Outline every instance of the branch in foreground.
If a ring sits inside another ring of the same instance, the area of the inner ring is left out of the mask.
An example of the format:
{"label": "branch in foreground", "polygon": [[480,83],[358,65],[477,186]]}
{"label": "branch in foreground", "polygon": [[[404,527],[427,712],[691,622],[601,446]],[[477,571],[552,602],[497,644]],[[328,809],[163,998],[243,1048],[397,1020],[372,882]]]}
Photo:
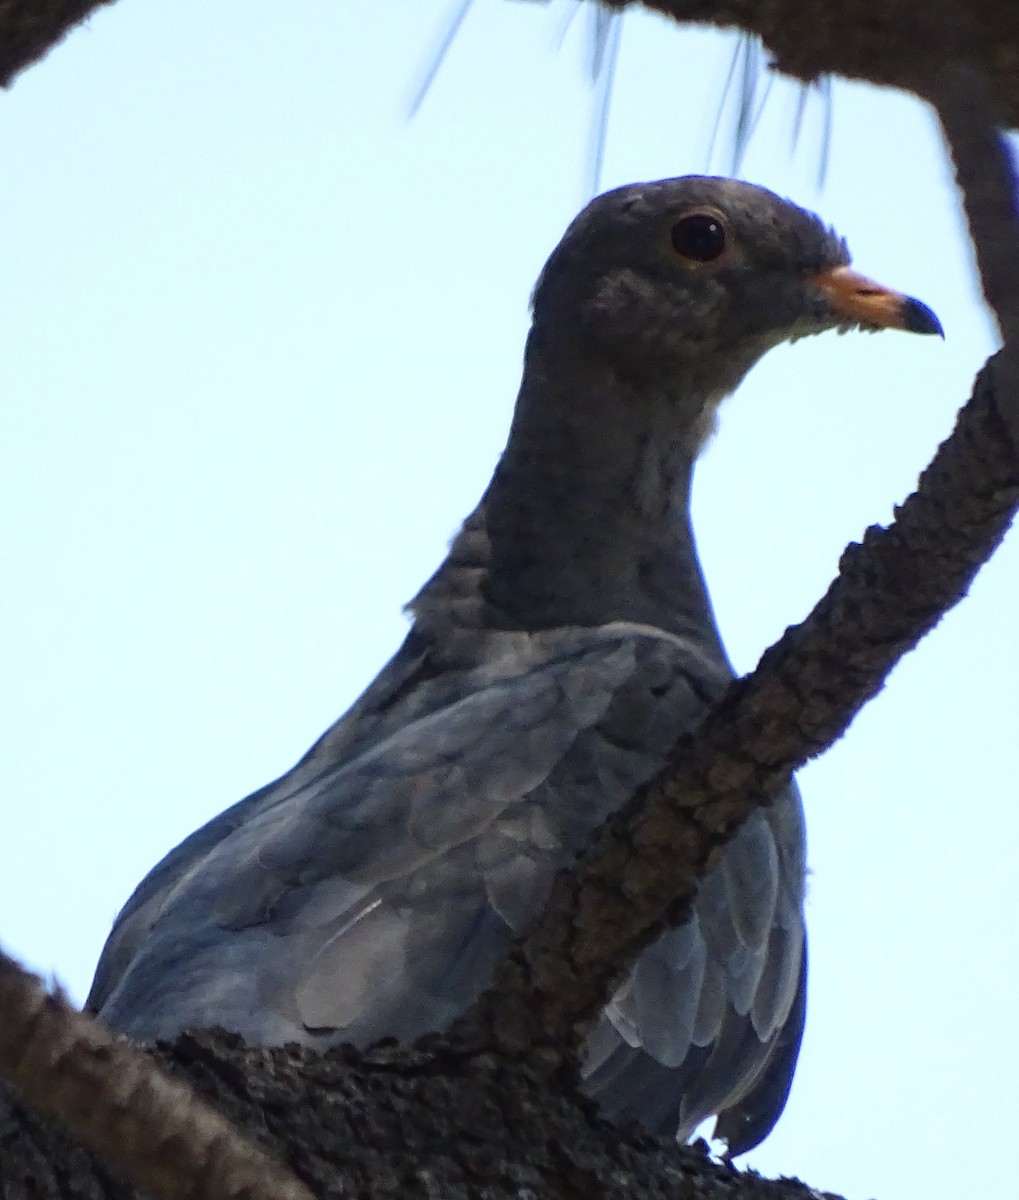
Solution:
{"label": "branch in foreground", "polygon": [[44,56],[77,25],[84,21],[97,9],[114,0],[0,0],[0,87],[9,87],[17,74]]}
{"label": "branch in foreground", "polygon": [[[479,1200],[518,1200],[527,1196],[548,1200],[818,1200],[823,1195],[794,1180],[767,1181],[751,1172],[741,1174],[708,1158],[703,1150],[609,1125],[593,1114],[591,1104],[548,1087],[536,1087],[524,1072],[394,1047],[362,1055],[347,1046],[324,1054],[303,1047],[249,1047],[221,1031],[184,1035],[172,1046],[160,1046],[155,1055],[176,1076],[185,1076],[236,1125],[281,1156],[299,1157],[302,1178],[321,1200]],[[0,1195],[6,1200],[141,1200],[115,1183],[93,1157],[77,1149],[61,1131],[17,1109],[9,1122],[0,1111]]]}
{"label": "branch in foreground", "polygon": [[[924,91],[936,110],[955,167],[985,299],[994,312],[1004,344],[998,364],[998,386],[1001,394],[1019,395],[1019,183],[1011,150],[998,127],[1003,117],[987,73],[976,64],[974,54],[964,59],[962,49],[973,45],[972,15],[962,0],[943,0],[944,8],[931,18],[942,28],[945,44],[957,47],[960,56],[932,75]],[[1019,405],[1011,404],[1000,411],[1014,446],[1019,448]]]}
{"label": "branch in foreground", "polygon": [[[828,73],[916,92],[922,80],[935,78],[957,52],[956,43],[944,41],[937,15],[954,10],[957,0],[910,0],[892,5],[885,0],[774,0],[641,0],[641,5],[681,23],[695,23],[740,30],[760,37],[781,71],[810,82]],[[999,0],[964,0],[975,63],[986,75],[1002,105],[1001,118],[1010,126],[1019,127],[1019,5]],[[639,0],[599,0],[608,7],[623,11]]]}
{"label": "branch in foreground", "polygon": [[313,1200],[305,1187],[201,1100],[185,1085],[168,1079],[145,1054],[123,1039],[112,1037],[92,1020],[74,1011],[60,995],[49,995],[40,981],[0,952],[0,1074],[27,1104],[64,1122],[109,1165],[155,1200],[232,1200]]}
{"label": "branch in foreground", "polygon": [[879,691],[892,667],[964,596],[976,572],[998,545],[1019,506],[1019,460],[1002,411],[1019,407],[1019,394],[1001,390],[997,357],[984,367],[953,435],[943,445],[889,528],[873,527],[843,553],[839,575],[809,617],[766,652],[754,673],[736,682],[698,729],[678,742],[668,766],[601,830],[573,869],[558,878],[544,916],[501,968],[494,986],[457,1025],[453,1036],[466,1048],[495,1043],[500,1050],[528,1059],[544,1074],[570,1071],[580,1039],[629,964],[665,927],[685,920],[700,879],[755,806],[767,801],[789,774],[840,738],[864,703]]}
{"label": "branch in foreground", "polygon": [[985,297],[996,316],[1006,348],[1019,347],[1019,190],[1010,148],[995,127],[1001,118],[985,73],[965,63],[952,62],[932,79],[928,97],[936,109],[956,170]]}
{"label": "branch in foreground", "polygon": [[[925,16],[931,5],[951,0],[925,0],[921,3],[892,5],[883,0],[773,0],[765,5],[756,0],[640,0],[643,6],[681,23],[707,24],[723,29],[737,29],[761,37],[781,70],[809,81],[827,73],[916,90],[916,81],[945,67],[946,47],[942,39],[922,36],[929,26]],[[0,0],[0,86],[9,87],[17,75],[42,57],[72,29],[108,0]],[[992,0],[969,0],[980,61],[1004,106],[1003,117],[1008,124],[1019,128],[1019,5]],[[607,7],[623,11],[637,0],[598,0]]]}

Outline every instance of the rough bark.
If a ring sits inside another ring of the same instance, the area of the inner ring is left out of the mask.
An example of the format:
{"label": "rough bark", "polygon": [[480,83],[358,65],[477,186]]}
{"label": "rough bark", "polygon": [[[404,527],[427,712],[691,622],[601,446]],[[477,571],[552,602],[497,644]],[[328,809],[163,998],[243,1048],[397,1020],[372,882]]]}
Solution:
{"label": "rough bark", "polygon": [[[271,1050],[246,1047],[223,1032],[183,1036],[173,1048],[161,1047],[155,1056],[171,1072],[185,1078],[253,1140],[288,1165],[316,1196],[392,1200],[662,1200],[816,1200],[819,1194],[794,1181],[769,1182],[708,1160],[701,1147],[680,1147],[604,1124],[587,1103],[534,1080],[528,1073],[501,1061],[381,1050],[365,1055],[345,1048],[320,1056],[295,1047]],[[0,1095],[0,1149],[5,1200],[37,1200],[40,1196],[79,1200],[127,1200],[137,1194],[51,1122],[39,1119],[14,1104],[5,1118]]]}
{"label": "rough bark", "polygon": [[[186,1194],[194,1200],[313,1200],[310,1193],[246,1139],[217,1111],[198,1100],[190,1087],[166,1078],[140,1049],[71,1009],[61,994],[48,995],[39,981],[0,954],[0,1075],[11,1083],[22,1100],[58,1118],[106,1162],[115,1162],[154,1199]],[[4,1100],[0,1092],[0,1179],[6,1195],[26,1190],[45,1168],[61,1169],[63,1159],[34,1155],[24,1127],[5,1123]],[[82,1158],[76,1152],[68,1157],[70,1179],[77,1179]]]}

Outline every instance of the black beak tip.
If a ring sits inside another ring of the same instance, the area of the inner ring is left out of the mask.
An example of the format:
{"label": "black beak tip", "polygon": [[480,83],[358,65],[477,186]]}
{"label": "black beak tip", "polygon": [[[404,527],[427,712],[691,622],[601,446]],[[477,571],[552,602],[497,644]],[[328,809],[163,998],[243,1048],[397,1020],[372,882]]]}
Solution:
{"label": "black beak tip", "polygon": [[928,335],[935,334],[944,339],[944,331],[938,318],[930,308],[913,297],[905,297],[902,313],[905,331]]}

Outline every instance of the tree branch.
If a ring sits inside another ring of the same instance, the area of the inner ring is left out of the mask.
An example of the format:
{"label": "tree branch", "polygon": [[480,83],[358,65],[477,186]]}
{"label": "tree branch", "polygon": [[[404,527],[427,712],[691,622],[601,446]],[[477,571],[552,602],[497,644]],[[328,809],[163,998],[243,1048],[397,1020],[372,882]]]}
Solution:
{"label": "tree branch", "polygon": [[17,74],[43,57],[77,25],[84,22],[96,9],[114,0],[0,0],[0,86],[9,87]]}
{"label": "tree branch", "polygon": [[[156,1057],[173,1074],[187,1076],[232,1123],[282,1157],[299,1155],[301,1176],[320,1200],[521,1200],[522,1196],[552,1200],[820,1200],[820,1194],[793,1180],[769,1181],[711,1161],[702,1148],[679,1146],[671,1139],[653,1139],[637,1129],[624,1130],[599,1119],[588,1102],[546,1086],[538,1088],[522,1072],[392,1047],[362,1054],[347,1046],[324,1054],[303,1047],[251,1047],[220,1031],[184,1035],[172,1046],[158,1047]],[[93,1157],[77,1149],[61,1131],[18,1111],[15,1122],[6,1122],[0,1110],[0,1194],[6,1200],[142,1200],[110,1177]]]}
{"label": "tree branch", "polygon": [[[916,92],[920,81],[935,78],[955,57],[956,44],[942,40],[937,22],[930,18],[941,10],[954,8],[955,0],[854,0],[768,0],[767,4],[758,0],[598,0],[605,5],[621,11],[639,3],[680,23],[708,24],[725,29],[737,29],[759,36],[774,58],[774,65],[781,71],[810,82],[826,73]],[[965,0],[973,37],[974,64],[984,72],[1001,104],[1001,118],[1008,126],[1019,127],[1019,5],[992,0]]]}
{"label": "tree branch", "polygon": [[169,1080],[145,1054],[124,1039],[111,1036],[95,1022],[71,1009],[61,994],[48,994],[41,982],[0,951],[0,1074],[28,1105],[65,1123],[78,1139],[102,1156],[106,1163],[155,1200],[312,1200],[311,1193],[279,1164],[245,1138],[226,1119],[199,1099],[187,1085]]}
{"label": "tree branch", "polygon": [[[826,73],[917,91],[917,79],[929,78],[948,63],[954,46],[931,34],[930,9],[952,0],[904,0],[892,5],[883,0],[770,0],[766,4],[756,0],[599,0],[607,7],[621,11],[639,3],[680,23],[708,24],[723,29],[737,29],[759,36],[774,57],[777,68],[808,81]],[[41,58],[72,29],[109,0],[0,0],[0,86],[8,87],[21,71]],[[978,62],[1001,101],[1004,122],[1019,128],[1019,5],[992,0],[969,0]]]}

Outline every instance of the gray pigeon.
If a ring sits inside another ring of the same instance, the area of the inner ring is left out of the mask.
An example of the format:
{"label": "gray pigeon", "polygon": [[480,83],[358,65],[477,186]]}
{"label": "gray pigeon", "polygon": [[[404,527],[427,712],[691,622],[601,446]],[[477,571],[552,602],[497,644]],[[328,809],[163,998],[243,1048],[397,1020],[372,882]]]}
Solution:
{"label": "gray pigeon", "polygon": [[[355,704],[286,775],[223,812],[173,850],[144,880],[121,912],[104,950],[86,1007],[109,1026],[142,1041],[171,1038],[184,1029],[222,1025],[256,1043],[367,1044],[388,1034],[406,1041],[447,1026],[486,986],[511,937],[524,931],[541,909],[552,880],[599,824],[659,768],[678,734],[695,726],[732,679],[698,563],[688,512],[693,463],[713,428],[718,405],[769,347],[793,338],[851,325],[941,332],[930,310],[849,270],[846,245],[814,216],[760,188],[732,180],[692,177],[619,188],[598,198],[573,222],[536,283],[523,378],[508,443],[490,485],[439,569],[410,605],[414,623],[401,649]],[[588,1035],[582,1085],[610,1117],[685,1139],[710,1114],[733,1155],[765,1138],[784,1107],[801,1040],[805,1010],[804,831],[799,796],[792,780],[771,807],[754,814],[702,885],[693,917],[646,950]]]}

